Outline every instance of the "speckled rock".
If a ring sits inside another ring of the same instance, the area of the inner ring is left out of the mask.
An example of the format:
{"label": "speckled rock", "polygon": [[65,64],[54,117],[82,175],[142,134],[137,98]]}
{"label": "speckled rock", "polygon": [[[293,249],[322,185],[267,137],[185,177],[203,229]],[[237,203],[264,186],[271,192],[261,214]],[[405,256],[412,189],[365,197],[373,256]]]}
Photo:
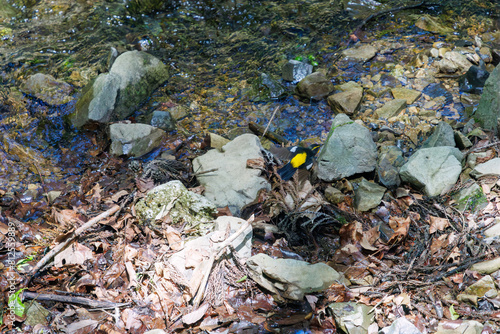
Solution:
{"label": "speckled rock", "polygon": [[213,227],[213,220],[217,209],[215,205],[209,201],[206,197],[187,190],[183,184],[179,181],[175,180],[158,186],[149,191],[145,198],[138,201],[135,207],[137,215],[141,222],[152,221],[163,218],[166,214],[170,215],[173,224],[186,223],[185,231],[192,230],[188,227],[194,228],[189,234],[203,235]]}

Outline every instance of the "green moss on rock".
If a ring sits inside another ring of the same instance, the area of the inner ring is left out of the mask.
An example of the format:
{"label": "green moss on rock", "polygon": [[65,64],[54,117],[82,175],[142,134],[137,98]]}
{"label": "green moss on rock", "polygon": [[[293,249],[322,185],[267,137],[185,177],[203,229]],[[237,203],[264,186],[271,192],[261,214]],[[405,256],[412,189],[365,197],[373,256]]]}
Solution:
{"label": "green moss on rock", "polygon": [[214,216],[216,212],[216,206],[203,196],[187,190],[180,181],[172,181],[158,186],[149,191],[145,198],[141,199],[136,205],[135,209],[138,216],[142,223],[154,221],[156,219],[160,219],[166,215],[169,214],[174,224],[179,224],[186,223],[185,230],[189,235],[204,235],[212,229]]}

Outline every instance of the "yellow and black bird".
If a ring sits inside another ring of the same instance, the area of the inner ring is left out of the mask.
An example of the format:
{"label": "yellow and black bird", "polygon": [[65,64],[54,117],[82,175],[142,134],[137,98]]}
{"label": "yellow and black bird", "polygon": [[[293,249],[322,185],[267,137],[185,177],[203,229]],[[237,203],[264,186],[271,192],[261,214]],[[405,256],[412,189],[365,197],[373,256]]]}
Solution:
{"label": "yellow and black bird", "polygon": [[296,146],[290,147],[286,149],[287,154],[284,155],[277,147],[271,151],[274,154],[278,153],[277,156],[281,159],[288,160],[290,161],[277,171],[282,180],[286,181],[290,180],[298,169],[304,169],[308,170],[311,169],[314,163],[315,157],[321,146],[317,144],[312,144],[307,148]]}

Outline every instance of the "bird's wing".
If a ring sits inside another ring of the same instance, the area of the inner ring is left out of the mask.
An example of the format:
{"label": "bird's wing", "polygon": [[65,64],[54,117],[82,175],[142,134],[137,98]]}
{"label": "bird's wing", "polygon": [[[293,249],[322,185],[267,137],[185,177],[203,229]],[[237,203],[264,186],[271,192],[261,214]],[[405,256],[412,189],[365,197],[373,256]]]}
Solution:
{"label": "bird's wing", "polygon": [[269,151],[279,159],[282,160],[289,160],[293,157],[294,153],[289,150],[288,148],[283,147],[279,147],[271,146],[269,150]]}

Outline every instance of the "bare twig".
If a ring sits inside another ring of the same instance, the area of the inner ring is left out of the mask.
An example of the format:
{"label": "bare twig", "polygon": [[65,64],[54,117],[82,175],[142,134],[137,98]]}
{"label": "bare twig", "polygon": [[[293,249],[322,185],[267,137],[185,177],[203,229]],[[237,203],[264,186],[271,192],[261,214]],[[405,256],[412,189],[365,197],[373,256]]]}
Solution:
{"label": "bare twig", "polygon": [[40,294],[27,291],[23,291],[22,296],[23,300],[28,299],[42,301],[52,301],[65,303],[76,304],[87,306],[97,309],[112,309],[127,306],[131,303],[117,303],[106,301],[101,301],[93,300],[88,298],[71,296],[66,296],[50,294]]}
{"label": "bare twig", "polygon": [[196,309],[202,300],[207,283],[214,263],[216,259],[220,256],[222,251],[228,246],[251,225],[251,221],[246,221],[241,227],[241,228],[214,249],[213,250],[208,263],[206,271],[204,274],[202,281],[194,299],[193,304]]}
{"label": "bare twig", "polygon": [[94,225],[98,222],[104,219],[118,211],[121,207],[118,205],[114,205],[113,207],[97,216],[91,219],[83,225],[74,231],[72,236],[67,239],[56,246],[40,260],[32,270],[31,277],[34,277],[38,271],[48,263],[53,257],[67,246],[74,240],[78,238],[81,234]]}
{"label": "bare twig", "polygon": [[261,138],[263,138],[266,134],[271,123],[275,115],[279,109],[279,106],[277,106],[274,110],[270,119],[269,120],[267,125],[266,126],[266,127],[263,132]]}

